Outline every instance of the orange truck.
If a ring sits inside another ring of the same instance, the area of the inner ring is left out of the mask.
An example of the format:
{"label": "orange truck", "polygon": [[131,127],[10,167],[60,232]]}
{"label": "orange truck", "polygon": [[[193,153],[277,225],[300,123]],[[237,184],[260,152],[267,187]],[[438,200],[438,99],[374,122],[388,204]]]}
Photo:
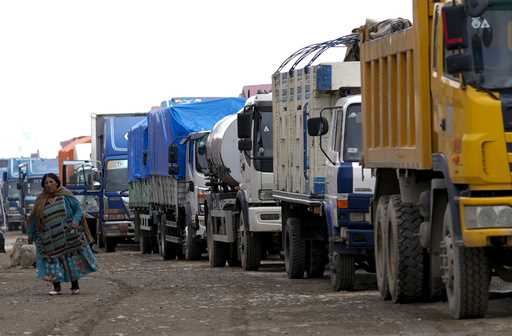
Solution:
{"label": "orange truck", "polygon": [[96,235],[98,223],[98,193],[91,184],[91,178],[94,173],[92,166],[91,159],[92,144],[90,136],[80,136],[61,142],[62,147],[58,154],[59,176],[64,186],[71,190],[80,202],[84,212],[89,232],[87,234],[90,241],[97,240]]}
{"label": "orange truck", "polygon": [[[61,142],[62,147],[58,153],[59,176],[62,181],[64,177],[63,172],[64,161],[81,160],[90,160],[91,146],[91,136],[80,136]],[[87,157],[87,149],[89,154]],[[72,168],[69,166],[68,170]]]}

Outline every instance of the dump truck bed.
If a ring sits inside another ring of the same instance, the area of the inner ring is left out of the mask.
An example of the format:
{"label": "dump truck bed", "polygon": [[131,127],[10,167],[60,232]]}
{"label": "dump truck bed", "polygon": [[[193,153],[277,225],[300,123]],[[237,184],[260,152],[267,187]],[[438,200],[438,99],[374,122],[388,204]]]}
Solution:
{"label": "dump truck bed", "polygon": [[364,141],[364,165],[370,168],[391,168],[430,169],[432,165],[432,148],[431,144],[432,132],[430,92],[430,70],[429,39],[424,38],[430,36],[430,19],[433,9],[430,1],[418,1],[419,10],[415,12],[414,25],[406,30],[394,33],[371,41],[367,28],[363,29],[361,49],[362,89],[364,118],[363,125]]}

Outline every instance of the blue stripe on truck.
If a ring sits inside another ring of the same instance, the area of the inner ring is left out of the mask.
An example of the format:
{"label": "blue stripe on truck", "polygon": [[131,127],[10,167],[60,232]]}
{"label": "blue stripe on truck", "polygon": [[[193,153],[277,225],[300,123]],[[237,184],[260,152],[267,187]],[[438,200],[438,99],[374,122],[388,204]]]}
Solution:
{"label": "blue stripe on truck", "polygon": [[352,163],[342,163],[342,165],[338,168],[337,181],[338,189],[338,193],[350,194],[353,193],[353,168]]}
{"label": "blue stripe on truck", "polygon": [[332,66],[330,65],[319,65],[317,68],[317,79],[316,77],[317,85],[317,90],[320,91],[328,91],[332,90],[331,85],[332,87]]}

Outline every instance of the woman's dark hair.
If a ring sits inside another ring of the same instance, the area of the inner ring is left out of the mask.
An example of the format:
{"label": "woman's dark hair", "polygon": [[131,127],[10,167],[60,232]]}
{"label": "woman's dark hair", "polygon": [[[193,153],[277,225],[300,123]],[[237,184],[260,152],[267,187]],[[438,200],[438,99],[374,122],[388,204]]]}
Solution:
{"label": "woman's dark hair", "polygon": [[51,178],[57,183],[57,187],[58,189],[61,185],[61,182],[59,178],[56,174],[52,173],[48,173],[44,175],[41,182],[41,186],[44,190],[45,184],[45,182],[47,178]]}

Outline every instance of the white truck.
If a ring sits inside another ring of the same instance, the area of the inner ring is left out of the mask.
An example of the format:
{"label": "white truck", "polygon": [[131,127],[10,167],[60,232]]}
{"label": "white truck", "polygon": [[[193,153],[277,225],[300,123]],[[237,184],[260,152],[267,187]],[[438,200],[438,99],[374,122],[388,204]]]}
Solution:
{"label": "white truck", "polygon": [[282,209],[283,242],[285,253],[285,266],[289,278],[303,278],[305,271],[308,277],[322,277],[328,264],[333,288],[337,290],[351,290],[354,286],[356,269],[360,268],[374,272],[373,251],[373,229],[370,218],[370,210],[374,181],[370,171],[360,166],[362,138],[361,120],[360,71],[359,62],[321,63],[314,66],[275,74],[273,78],[274,142],[274,198],[279,201]]}
{"label": "white truck", "polygon": [[262,259],[269,255],[279,254],[281,250],[281,210],[272,197],[273,174],[272,135],[272,94],[259,94],[248,99],[245,106],[238,114],[227,116],[215,125],[207,140],[206,153],[209,169],[209,180],[207,184],[210,189],[206,206],[209,261],[211,267],[224,267],[227,261],[230,265],[241,265],[243,270],[257,270]]}

